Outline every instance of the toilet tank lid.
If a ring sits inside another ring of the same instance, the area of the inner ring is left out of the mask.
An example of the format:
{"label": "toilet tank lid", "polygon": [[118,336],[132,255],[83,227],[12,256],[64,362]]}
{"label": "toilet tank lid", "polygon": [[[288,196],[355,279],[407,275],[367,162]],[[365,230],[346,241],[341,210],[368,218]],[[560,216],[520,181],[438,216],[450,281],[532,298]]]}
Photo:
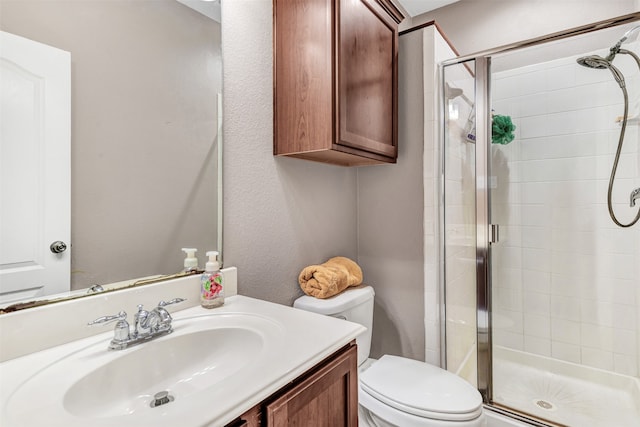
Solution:
{"label": "toilet tank lid", "polygon": [[296,308],[325,315],[330,315],[337,314],[361,304],[373,298],[375,293],[372,287],[365,285],[349,288],[337,295],[326,299],[321,299],[305,295],[295,300],[293,306]]}

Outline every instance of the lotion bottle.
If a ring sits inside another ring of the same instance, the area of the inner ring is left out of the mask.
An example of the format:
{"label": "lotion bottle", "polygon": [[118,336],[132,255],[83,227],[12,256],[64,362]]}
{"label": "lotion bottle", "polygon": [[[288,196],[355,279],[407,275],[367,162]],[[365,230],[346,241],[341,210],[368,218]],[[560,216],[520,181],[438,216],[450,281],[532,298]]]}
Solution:
{"label": "lotion bottle", "polygon": [[181,248],[187,254],[184,263],[184,268],[183,270],[185,273],[193,271],[198,270],[198,260],[195,255],[198,249],[194,248]]}
{"label": "lotion bottle", "polygon": [[206,253],[208,260],[206,264],[205,271],[201,276],[200,287],[200,302],[202,307],[207,308],[213,308],[221,306],[224,304],[223,276],[220,270],[219,262],[217,261],[218,251],[208,251]]}

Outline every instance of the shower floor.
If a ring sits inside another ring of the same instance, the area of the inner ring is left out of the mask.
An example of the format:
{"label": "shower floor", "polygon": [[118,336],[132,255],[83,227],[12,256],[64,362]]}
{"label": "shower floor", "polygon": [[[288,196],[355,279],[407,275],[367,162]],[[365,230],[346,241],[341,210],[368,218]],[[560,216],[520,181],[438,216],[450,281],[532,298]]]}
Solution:
{"label": "shower floor", "polygon": [[500,347],[494,348],[493,379],[494,402],[556,423],[572,427],[640,427],[640,380],[627,376]]}

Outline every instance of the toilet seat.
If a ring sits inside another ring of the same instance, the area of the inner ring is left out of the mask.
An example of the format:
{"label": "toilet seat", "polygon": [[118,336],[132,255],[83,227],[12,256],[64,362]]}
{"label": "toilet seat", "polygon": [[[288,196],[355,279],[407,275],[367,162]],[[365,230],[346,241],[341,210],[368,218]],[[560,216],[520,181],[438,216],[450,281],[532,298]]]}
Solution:
{"label": "toilet seat", "polygon": [[[482,413],[482,399],[480,393],[468,383],[461,378],[440,368],[423,362],[396,356],[384,355],[360,376],[360,387],[361,391],[373,397],[377,400],[401,412],[423,418],[445,421],[469,421],[480,417]],[[361,399],[362,403],[370,400],[368,399]]]}

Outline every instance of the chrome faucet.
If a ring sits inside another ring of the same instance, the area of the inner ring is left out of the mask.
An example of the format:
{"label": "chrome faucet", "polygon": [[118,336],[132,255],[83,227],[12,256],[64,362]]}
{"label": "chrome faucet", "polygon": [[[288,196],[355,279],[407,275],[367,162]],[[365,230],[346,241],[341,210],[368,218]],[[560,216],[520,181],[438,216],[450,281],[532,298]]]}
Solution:
{"label": "chrome faucet", "polygon": [[114,331],[114,337],[109,345],[109,349],[116,350],[121,350],[140,343],[172,332],[172,317],[165,308],[166,306],[179,303],[186,300],[178,297],[168,302],[160,301],[157,307],[150,311],[145,311],[142,304],[138,305],[138,311],[134,316],[134,329],[131,331],[127,318],[126,312],[122,311],[116,315],[100,317],[88,323],[89,326],[109,323],[117,321]]}

